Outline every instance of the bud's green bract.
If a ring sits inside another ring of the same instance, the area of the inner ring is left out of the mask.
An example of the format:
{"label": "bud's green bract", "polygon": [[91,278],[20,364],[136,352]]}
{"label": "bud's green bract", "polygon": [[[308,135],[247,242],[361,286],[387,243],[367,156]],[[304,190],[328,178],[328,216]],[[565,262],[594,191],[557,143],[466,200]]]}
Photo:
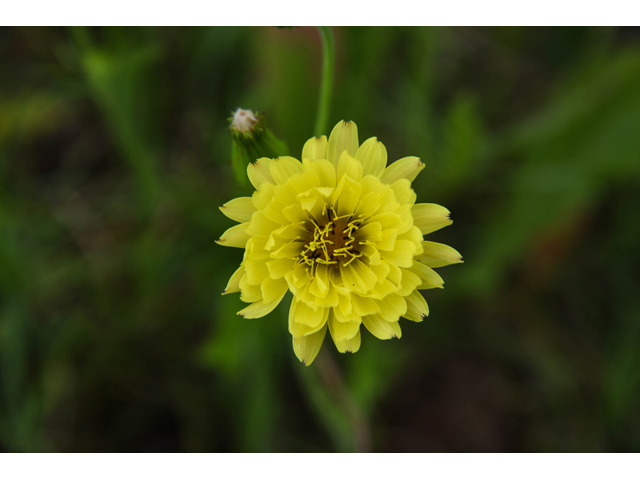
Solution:
{"label": "bud's green bract", "polygon": [[247,166],[261,157],[275,158],[288,155],[289,151],[286,143],[279,139],[267,128],[263,114],[239,108],[234,112],[233,116],[229,118],[232,137],[232,164],[236,178],[242,185],[247,183]]}

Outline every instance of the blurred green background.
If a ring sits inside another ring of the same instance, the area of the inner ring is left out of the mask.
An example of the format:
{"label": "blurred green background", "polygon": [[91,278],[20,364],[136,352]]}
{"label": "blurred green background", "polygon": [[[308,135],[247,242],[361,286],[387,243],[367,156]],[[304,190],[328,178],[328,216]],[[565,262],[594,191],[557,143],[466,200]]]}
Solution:
{"label": "blurred green background", "polygon": [[460,250],[466,263],[440,270],[446,289],[426,292],[432,315],[420,325],[403,321],[403,339],[383,342],[364,332],[360,353],[340,356],[328,338],[314,366],[305,369],[293,355],[284,306],[264,319],[245,320],[235,314],[243,305],[237,295],[219,296],[243,254],[213,243],[232,222],[219,213],[218,206],[250,191],[233,179],[227,118],[236,107],[262,110],[271,129],[299,156],[304,141],[312,135],[322,58],[319,34],[314,28],[4,28],[0,30],[0,451],[353,451],[638,451],[640,445],[640,31],[620,28],[335,28],[337,55],[335,94],[329,121],[355,120],[362,140],[375,135],[386,144],[391,161],[411,154],[421,157],[427,166],[414,184],[420,202],[439,203],[452,210],[453,225],[428,237]]}

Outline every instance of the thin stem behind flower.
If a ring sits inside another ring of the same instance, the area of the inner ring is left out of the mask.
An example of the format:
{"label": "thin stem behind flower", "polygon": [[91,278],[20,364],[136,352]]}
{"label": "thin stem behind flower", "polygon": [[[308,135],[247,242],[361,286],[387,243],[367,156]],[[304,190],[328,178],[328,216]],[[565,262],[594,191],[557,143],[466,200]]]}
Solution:
{"label": "thin stem behind flower", "polygon": [[314,132],[317,137],[327,133],[326,131],[329,115],[331,101],[333,88],[334,64],[335,60],[335,49],[333,33],[331,27],[325,26],[318,27],[321,36],[323,48],[323,61],[322,76],[318,107]]}

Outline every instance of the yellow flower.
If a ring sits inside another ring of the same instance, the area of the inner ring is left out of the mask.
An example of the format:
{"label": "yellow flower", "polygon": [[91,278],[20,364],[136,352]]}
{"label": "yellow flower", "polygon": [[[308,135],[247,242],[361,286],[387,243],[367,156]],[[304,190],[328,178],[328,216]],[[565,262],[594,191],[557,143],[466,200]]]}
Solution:
{"label": "yellow flower", "polygon": [[249,319],[268,315],[280,302],[289,290],[293,295],[289,316],[289,330],[293,337],[293,349],[298,358],[308,366],[317,356],[328,328],[339,352],[357,352],[361,344],[360,327],[362,323],[377,339],[401,338],[400,316],[419,323],[429,314],[428,305],[418,289],[443,288],[443,280],[432,268],[462,262],[460,254],[449,246],[424,240],[422,236],[452,224],[447,208],[433,204],[415,204],[416,196],[410,184],[425,165],[416,157],[406,157],[387,166],[387,149],[374,137],[359,145],[356,125],[352,122],[339,122],[327,140],[325,136],[308,140],[302,150],[302,163],[293,157],[262,158],[248,166],[248,177],[256,190],[251,197],[236,198],[221,207],[222,213],[239,224],[227,230],[218,241],[221,245],[245,249],[243,262],[231,278],[223,294],[241,291],[241,300],[251,304],[237,313]]}

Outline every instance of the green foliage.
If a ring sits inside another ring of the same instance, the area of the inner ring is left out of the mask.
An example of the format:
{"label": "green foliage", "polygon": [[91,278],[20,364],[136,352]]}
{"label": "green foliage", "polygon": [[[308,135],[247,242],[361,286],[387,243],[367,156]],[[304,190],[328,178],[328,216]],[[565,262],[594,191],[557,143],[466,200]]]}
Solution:
{"label": "green foliage", "polygon": [[345,451],[370,448],[380,451],[636,451],[640,446],[639,274],[640,174],[640,37],[628,29],[440,28],[334,28],[336,52],[335,82],[329,125],[346,118],[357,122],[361,140],[375,135],[386,145],[391,160],[415,154],[427,165],[414,184],[420,202],[441,203],[452,211],[453,225],[429,237],[460,250],[466,263],[441,270],[446,289],[425,292],[432,314],[422,323],[403,322],[403,339],[381,342],[365,332],[357,355],[338,355],[328,339],[316,362],[309,369],[296,362],[287,328],[287,301],[265,319],[245,320],[235,314],[243,305],[236,295],[220,296],[243,253],[214,244],[230,223],[216,207],[252,189],[235,181],[227,117],[239,106],[265,111],[275,138],[283,138],[295,157],[312,134],[323,62],[316,29],[243,28],[12,28],[0,30],[0,451]]}

